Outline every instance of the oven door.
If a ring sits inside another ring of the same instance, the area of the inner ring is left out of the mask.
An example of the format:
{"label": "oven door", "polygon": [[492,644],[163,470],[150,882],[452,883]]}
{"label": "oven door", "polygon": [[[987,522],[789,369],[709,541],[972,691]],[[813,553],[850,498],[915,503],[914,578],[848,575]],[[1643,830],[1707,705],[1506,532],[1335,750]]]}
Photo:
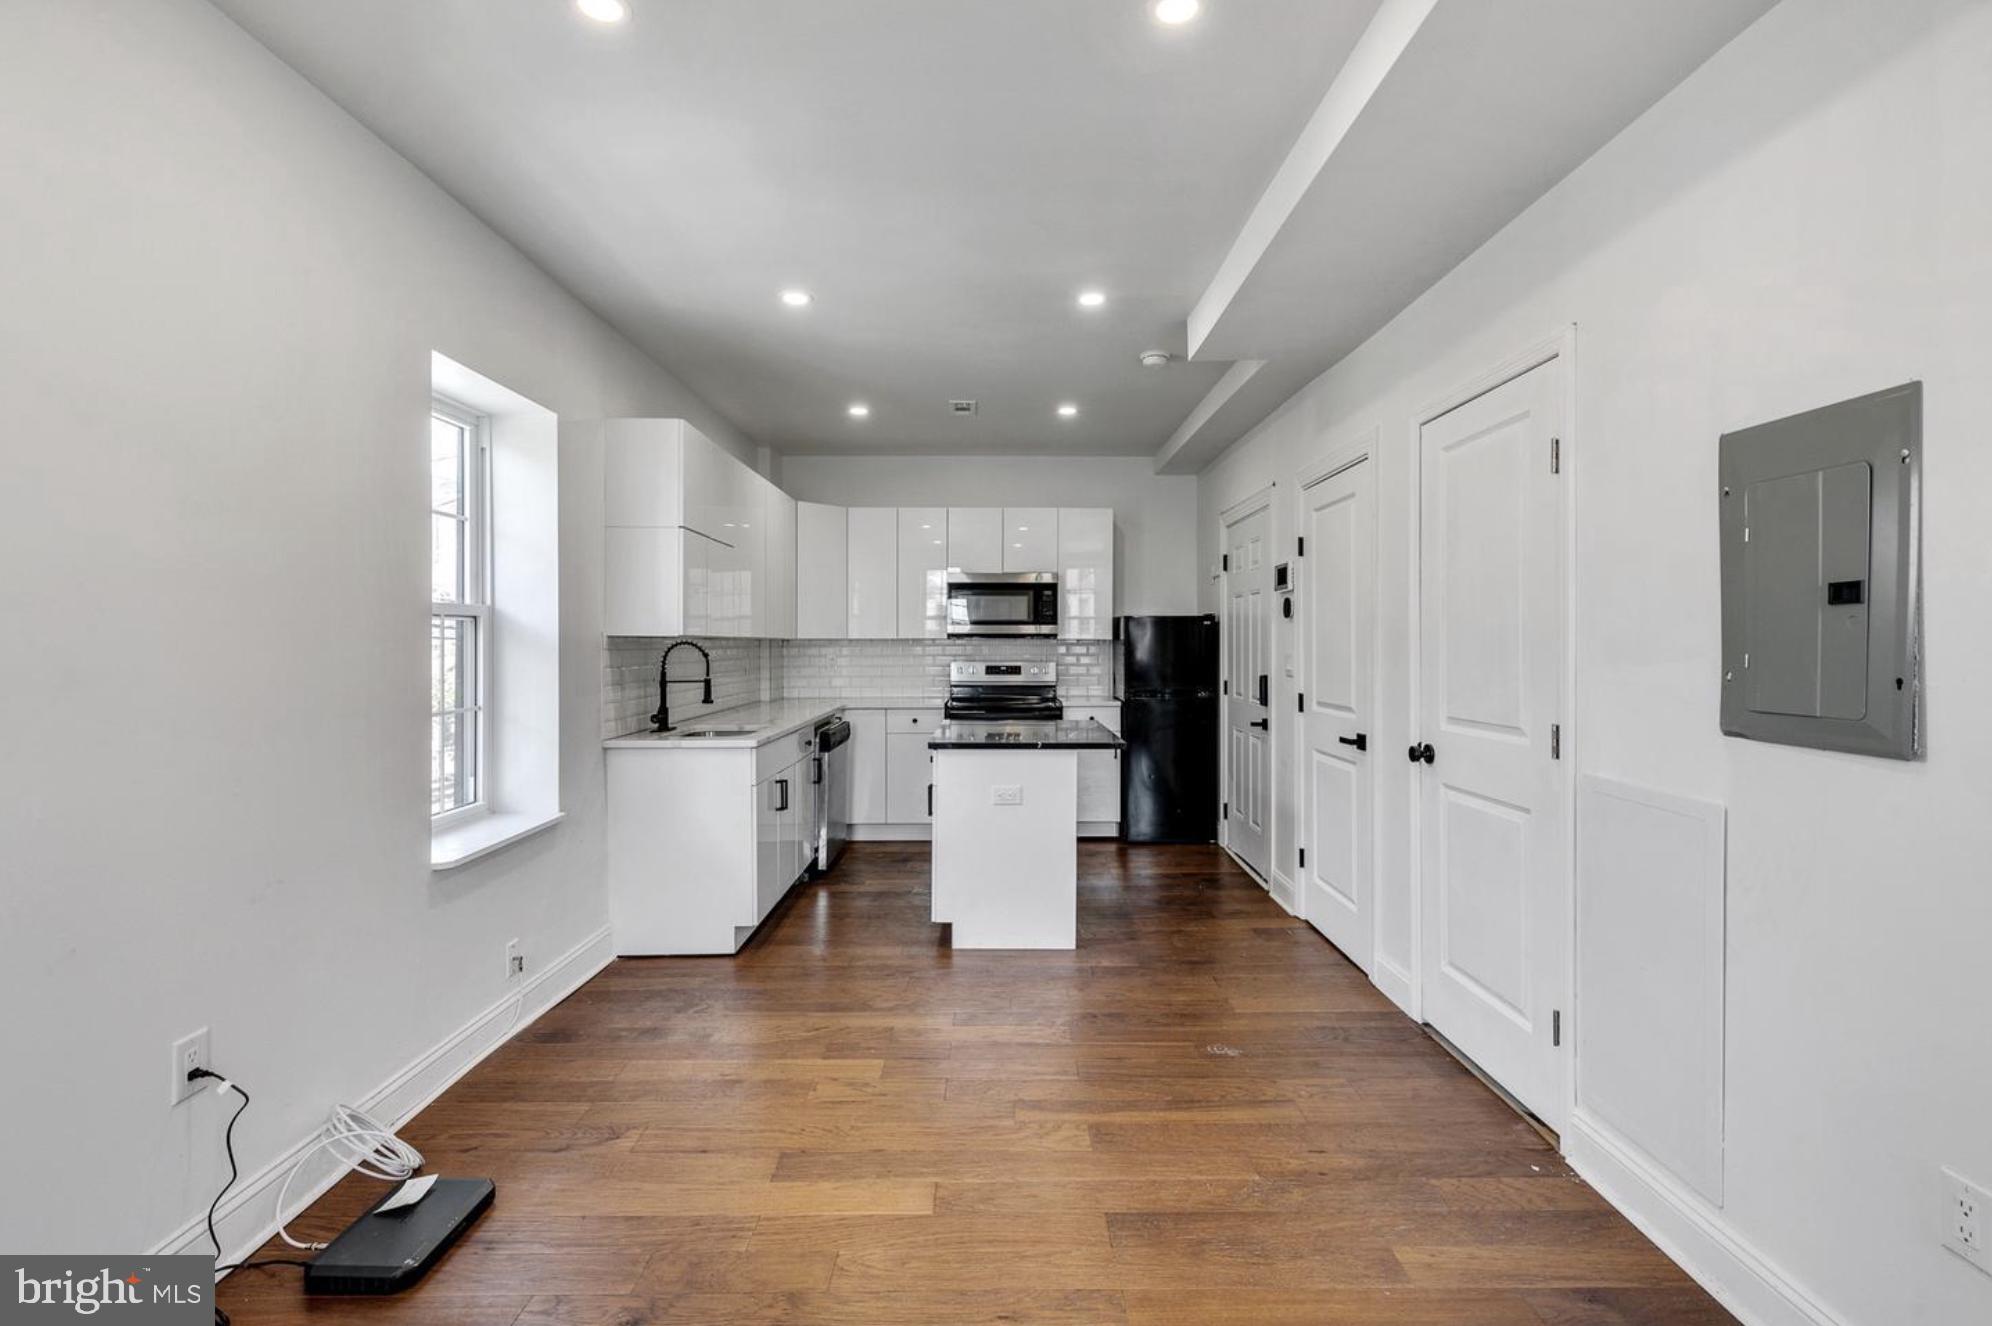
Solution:
{"label": "oven door", "polygon": [[1009,575],[976,575],[951,572],[947,604],[947,635],[954,637],[1054,637],[1058,634],[1056,574],[1040,573]]}

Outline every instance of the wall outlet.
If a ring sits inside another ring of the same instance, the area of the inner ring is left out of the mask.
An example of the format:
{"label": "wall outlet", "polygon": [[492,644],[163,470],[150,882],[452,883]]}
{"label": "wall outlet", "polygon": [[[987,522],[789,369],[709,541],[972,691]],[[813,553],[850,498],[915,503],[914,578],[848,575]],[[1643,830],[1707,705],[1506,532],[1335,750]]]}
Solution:
{"label": "wall outlet", "polygon": [[1982,1270],[1992,1273],[1992,1251],[1988,1251],[1986,1240],[1988,1233],[1992,1233],[1992,1193],[1947,1168],[1942,1171],[1944,1200],[1943,1244]]}
{"label": "wall outlet", "polygon": [[211,1069],[210,1033],[208,1028],[204,1027],[174,1042],[171,1048],[171,1092],[168,1104],[175,1106],[199,1093],[208,1083],[208,1078],[189,1082],[187,1074],[196,1069]]}
{"label": "wall outlet", "polygon": [[1022,785],[993,785],[992,790],[992,804],[1002,806],[1018,806],[1022,804]]}
{"label": "wall outlet", "polygon": [[505,946],[506,981],[510,982],[521,978],[524,974],[526,962],[519,939],[511,939]]}

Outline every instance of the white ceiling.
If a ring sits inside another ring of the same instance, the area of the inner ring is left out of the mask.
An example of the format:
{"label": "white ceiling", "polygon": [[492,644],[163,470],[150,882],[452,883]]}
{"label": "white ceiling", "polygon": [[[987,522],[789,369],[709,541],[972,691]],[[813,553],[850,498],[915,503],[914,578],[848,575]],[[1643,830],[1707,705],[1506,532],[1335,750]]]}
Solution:
{"label": "white ceiling", "polygon": [[[1190,28],[1163,28],[1138,0],[640,0],[629,25],[606,29],[577,18],[570,0],[217,0],[218,6],[521,248],[760,442],[785,451],[1152,453],[1225,370],[1222,365],[1143,370],[1136,356],[1149,347],[1183,353],[1185,314],[1377,5],[1375,0],[1214,0]],[[776,291],[795,284],[817,296],[801,313],[779,306]],[[1086,285],[1111,294],[1105,310],[1080,312],[1073,298]],[[978,399],[976,419],[950,418],[947,400]],[[870,403],[869,421],[848,420],[847,403]],[[1074,422],[1053,415],[1062,400],[1082,406]]]}
{"label": "white ceiling", "polygon": [[[1143,0],[638,0],[631,24],[607,29],[576,17],[571,0],[213,0],[218,6],[541,264],[759,442],[790,452],[1153,454],[1168,470],[1195,470],[1369,334],[1769,7],[1773,0],[1206,0],[1203,16],[1179,29],[1154,23]],[[798,312],[775,298],[787,285],[810,289],[817,301]],[[1109,292],[1106,309],[1078,310],[1073,295],[1091,285]],[[1155,347],[1179,356],[1166,370],[1141,369],[1136,355]],[[950,418],[947,400],[977,398],[975,419]],[[1080,404],[1076,421],[1054,417],[1060,401]],[[873,407],[868,421],[845,416],[857,399]]]}

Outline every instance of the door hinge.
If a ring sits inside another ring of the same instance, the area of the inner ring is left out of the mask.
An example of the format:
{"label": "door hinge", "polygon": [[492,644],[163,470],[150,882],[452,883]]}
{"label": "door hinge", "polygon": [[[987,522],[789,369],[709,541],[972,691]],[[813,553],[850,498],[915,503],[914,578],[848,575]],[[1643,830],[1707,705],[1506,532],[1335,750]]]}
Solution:
{"label": "door hinge", "polygon": [[1297,694],[1297,712],[1305,714],[1305,697],[1304,693]]}
{"label": "door hinge", "polygon": [[1297,540],[1297,556],[1305,557],[1305,538],[1300,536]]}
{"label": "door hinge", "polygon": [[1223,803],[1221,817],[1228,820],[1228,801]]}
{"label": "door hinge", "polygon": [[1228,679],[1225,679],[1222,683],[1222,693],[1228,696],[1229,691],[1228,688]]}
{"label": "door hinge", "polygon": [[1229,558],[1228,553],[1222,555],[1221,564],[1223,571],[1228,572],[1229,568]]}
{"label": "door hinge", "polygon": [[1304,869],[1306,861],[1306,852],[1303,846],[1298,849],[1298,866]]}
{"label": "door hinge", "polygon": [[1554,1010],[1552,1016],[1552,1039],[1553,1047],[1561,1047],[1561,1010]]}
{"label": "door hinge", "polygon": [[1561,739],[1560,724],[1552,724],[1550,731],[1550,752],[1552,760],[1560,760],[1561,754]]}
{"label": "door hinge", "polygon": [[1550,473],[1555,474],[1560,474],[1560,437],[1552,437],[1551,442]]}

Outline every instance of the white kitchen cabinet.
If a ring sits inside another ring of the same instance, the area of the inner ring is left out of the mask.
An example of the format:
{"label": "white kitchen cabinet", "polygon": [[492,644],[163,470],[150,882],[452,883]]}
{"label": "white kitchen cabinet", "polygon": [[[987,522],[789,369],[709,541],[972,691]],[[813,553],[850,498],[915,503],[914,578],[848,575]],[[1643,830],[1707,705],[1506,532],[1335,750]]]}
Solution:
{"label": "white kitchen cabinet", "polygon": [[878,709],[850,709],[844,714],[852,729],[847,770],[851,785],[850,822],[854,824],[880,824],[889,822],[886,713]]}
{"label": "white kitchen cabinet", "polygon": [[941,507],[899,507],[897,571],[898,584],[897,633],[901,638],[943,638],[946,633],[946,573],[948,566],[948,510]]}
{"label": "white kitchen cabinet", "polygon": [[764,538],[763,583],[765,591],[758,600],[760,609],[754,634],[763,638],[792,639],[797,637],[798,592],[797,531],[797,502],[772,483],[763,479]]}
{"label": "white kitchen cabinet", "polygon": [[619,955],[734,953],[804,872],[812,850],[807,839],[813,822],[813,730],[801,729],[752,747],[698,747],[611,748],[607,751],[608,791],[607,861],[614,944]]}
{"label": "white kitchen cabinet", "polygon": [[926,824],[931,822],[931,753],[928,743],[944,718],[940,709],[890,710],[886,713],[887,780],[887,822],[895,824]]}
{"label": "white kitchen cabinet", "polygon": [[[1103,833],[1106,826],[1117,826],[1122,816],[1121,752],[1112,750],[1083,750],[1078,753],[1078,820],[1083,830],[1094,825],[1096,833]],[[1121,732],[1119,705],[1067,707],[1066,718],[1075,721],[1095,719],[1117,735]]]}
{"label": "white kitchen cabinet", "polygon": [[794,555],[791,559],[795,613],[795,639],[844,639],[850,635],[850,617],[847,602],[847,574],[848,520],[845,508],[812,502],[795,502]]}
{"label": "white kitchen cabinet", "polygon": [[1003,532],[1003,512],[996,508],[951,507],[947,513],[947,567],[973,573],[997,572],[1004,569],[1002,546]]}
{"label": "white kitchen cabinet", "polygon": [[1063,508],[1058,513],[1058,571],[1060,578],[1060,637],[1065,639],[1104,640],[1112,638],[1114,615],[1114,543],[1113,510],[1105,508]]}
{"label": "white kitchen cabinet", "polygon": [[892,638],[898,635],[898,509],[887,507],[852,507],[847,510],[847,553],[848,637],[854,639]]}
{"label": "white kitchen cabinet", "polygon": [[1059,511],[1055,508],[1006,508],[1001,513],[1002,571],[1010,573],[1046,573],[1059,571]]}
{"label": "white kitchen cabinet", "polygon": [[605,424],[605,634],[750,636],[760,629],[770,607],[765,604],[767,481],[681,419],[613,419]]}
{"label": "white kitchen cabinet", "polygon": [[660,527],[610,527],[606,532],[604,634],[614,636],[670,636],[712,633],[708,587],[711,558],[720,545],[695,532],[678,526]]}

